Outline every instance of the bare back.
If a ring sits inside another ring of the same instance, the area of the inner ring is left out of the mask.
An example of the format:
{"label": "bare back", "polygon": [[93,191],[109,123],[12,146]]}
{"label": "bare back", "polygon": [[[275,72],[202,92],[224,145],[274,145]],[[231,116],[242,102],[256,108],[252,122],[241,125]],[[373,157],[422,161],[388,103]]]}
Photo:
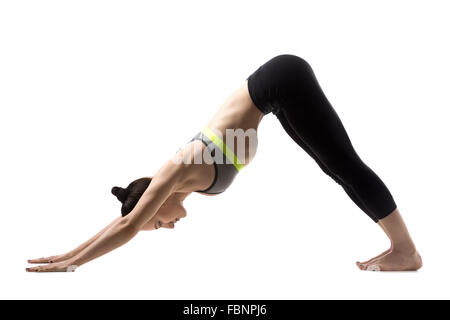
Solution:
{"label": "bare back", "polygon": [[[239,159],[245,167],[255,157],[257,146],[257,128],[264,115],[253,103],[248,92],[247,81],[243,85],[232,93],[221,106],[210,121],[208,122],[207,127],[222,135],[224,143],[228,146],[232,146],[232,149],[235,154],[244,154]],[[200,151],[204,157],[203,151],[205,147],[201,141],[193,141],[182,148],[175,157],[179,162],[181,157],[186,154],[190,154],[191,160],[188,164],[182,164],[182,173],[184,182],[180,188],[180,192],[189,192],[206,189],[214,181],[215,175],[214,167],[209,160],[205,163],[197,164],[193,163],[193,158],[197,156]],[[255,133],[251,143],[247,138],[245,141],[245,148],[243,153],[237,150],[239,144],[236,137],[232,137],[234,141],[227,140],[226,130],[237,130],[239,129],[246,131],[252,128]]]}

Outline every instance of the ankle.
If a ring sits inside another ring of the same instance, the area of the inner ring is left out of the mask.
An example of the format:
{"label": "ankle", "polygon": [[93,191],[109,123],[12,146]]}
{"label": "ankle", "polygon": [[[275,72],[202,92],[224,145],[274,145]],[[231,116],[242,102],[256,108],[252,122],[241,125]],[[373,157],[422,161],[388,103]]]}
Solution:
{"label": "ankle", "polygon": [[406,255],[414,255],[417,251],[415,245],[411,242],[407,242],[409,243],[394,243],[391,245],[392,251],[398,253]]}

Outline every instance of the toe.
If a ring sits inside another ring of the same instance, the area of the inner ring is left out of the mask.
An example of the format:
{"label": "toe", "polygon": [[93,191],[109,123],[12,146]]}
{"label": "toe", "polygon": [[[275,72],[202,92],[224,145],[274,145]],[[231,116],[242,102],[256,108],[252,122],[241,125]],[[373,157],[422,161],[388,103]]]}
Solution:
{"label": "toe", "polygon": [[366,271],[382,271],[381,266],[377,264],[371,264],[367,266]]}
{"label": "toe", "polygon": [[357,264],[357,266],[360,270],[364,270],[364,264],[359,262],[355,263]]}

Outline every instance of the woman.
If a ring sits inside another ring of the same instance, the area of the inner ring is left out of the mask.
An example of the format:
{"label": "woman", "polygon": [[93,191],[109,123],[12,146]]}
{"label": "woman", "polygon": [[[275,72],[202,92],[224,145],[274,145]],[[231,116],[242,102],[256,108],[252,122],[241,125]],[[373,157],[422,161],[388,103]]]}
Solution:
{"label": "woman", "polygon": [[[112,192],[122,203],[122,215],[91,239],[67,254],[28,261],[46,265],[26,269],[31,272],[74,271],[77,267],[113,250],[129,241],[141,230],[155,230],[159,228],[174,228],[175,223],[187,215],[182,202],[190,193],[197,192],[207,195],[219,194],[229,186],[238,172],[250,162],[256,151],[256,131],[263,116],[269,113],[275,114],[290,137],[312,157],[324,172],[341,185],[353,202],[382,228],[391,241],[391,247],[380,255],[357,265],[361,270],[386,271],[418,270],[422,266],[422,262],[390,192],[380,179],[359,157],[353,147],[340,119],[322,91],[309,64],[303,59],[293,55],[282,55],[272,58],[248,77],[246,82],[227,99],[204,129],[182,148],[150,178],[137,179],[126,188],[113,187]],[[242,143],[235,146],[237,139]]]}

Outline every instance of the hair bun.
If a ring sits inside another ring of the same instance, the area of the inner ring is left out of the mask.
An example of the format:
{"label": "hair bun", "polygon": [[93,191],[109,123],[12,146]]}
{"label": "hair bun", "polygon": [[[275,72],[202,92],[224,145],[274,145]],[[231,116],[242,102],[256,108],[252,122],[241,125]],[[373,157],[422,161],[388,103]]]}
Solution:
{"label": "hair bun", "polygon": [[116,186],[112,188],[111,191],[112,194],[117,197],[117,198],[120,202],[124,202],[127,198],[130,190],[119,187]]}

